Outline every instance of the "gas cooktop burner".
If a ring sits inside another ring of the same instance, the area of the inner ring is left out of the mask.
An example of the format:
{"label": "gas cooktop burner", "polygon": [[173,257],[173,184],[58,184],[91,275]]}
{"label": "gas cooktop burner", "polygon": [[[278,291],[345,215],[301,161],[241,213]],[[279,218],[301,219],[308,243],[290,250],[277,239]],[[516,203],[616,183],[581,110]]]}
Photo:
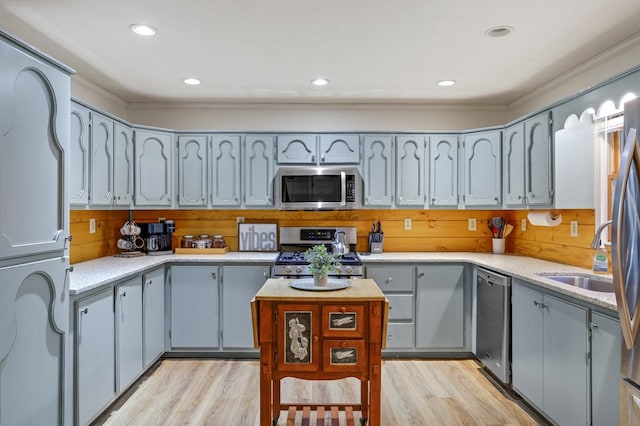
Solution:
{"label": "gas cooktop burner", "polygon": [[[306,261],[304,252],[300,251],[295,252],[281,252],[276,260],[276,264],[284,264],[301,265],[309,263]],[[341,255],[339,258],[340,263],[344,265],[348,264],[351,265],[359,265],[362,263],[360,259],[356,253],[347,253],[349,254]]]}

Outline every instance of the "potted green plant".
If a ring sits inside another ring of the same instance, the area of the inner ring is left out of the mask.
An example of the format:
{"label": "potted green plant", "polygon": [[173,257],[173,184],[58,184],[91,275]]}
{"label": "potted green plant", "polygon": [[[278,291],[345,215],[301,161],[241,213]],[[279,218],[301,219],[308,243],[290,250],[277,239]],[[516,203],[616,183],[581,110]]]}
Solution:
{"label": "potted green plant", "polygon": [[339,254],[332,253],[328,251],[325,245],[320,244],[306,250],[305,254],[305,258],[309,263],[309,271],[314,275],[314,285],[319,286],[326,286],[328,283],[328,272],[335,271],[342,265],[339,261]]}

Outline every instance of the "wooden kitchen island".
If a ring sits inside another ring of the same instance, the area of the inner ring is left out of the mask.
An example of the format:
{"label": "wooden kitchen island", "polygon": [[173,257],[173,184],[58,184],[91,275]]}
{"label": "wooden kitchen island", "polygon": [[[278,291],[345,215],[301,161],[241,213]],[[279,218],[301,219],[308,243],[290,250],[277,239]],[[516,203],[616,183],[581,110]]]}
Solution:
{"label": "wooden kitchen island", "polygon": [[[253,317],[254,345],[260,349],[260,426],[276,425],[282,409],[291,413],[300,408],[308,416],[309,410],[317,410],[320,418],[326,407],[335,407],[362,412],[361,424],[380,426],[381,376],[381,351],[385,346],[385,341],[388,310],[388,301],[372,279],[351,280],[352,285],[344,289],[329,291],[308,291],[291,288],[288,279],[268,279],[260,289],[251,303]],[[361,381],[360,403],[325,404],[321,401],[307,404],[281,402],[281,379],[286,377],[313,380],[332,380],[354,377]]]}

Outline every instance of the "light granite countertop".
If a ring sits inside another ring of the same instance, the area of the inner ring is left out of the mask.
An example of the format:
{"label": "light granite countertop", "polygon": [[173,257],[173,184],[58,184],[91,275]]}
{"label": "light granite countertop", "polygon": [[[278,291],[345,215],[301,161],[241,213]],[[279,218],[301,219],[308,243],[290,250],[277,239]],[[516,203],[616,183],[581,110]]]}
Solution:
{"label": "light granite countertop", "polygon": [[[469,263],[517,278],[571,297],[616,312],[615,294],[605,293],[591,291],[558,282],[537,274],[564,272],[586,274],[592,274],[591,270],[563,264],[528,257],[513,255],[497,255],[486,253],[458,252],[397,252],[365,255],[360,256],[364,264],[379,263],[429,263],[452,262]],[[130,258],[123,258],[110,256],[75,264],[70,281],[70,294],[74,296],[105,285],[134,276],[152,268],[166,264],[185,263],[266,264],[275,262],[278,253],[248,252],[230,252],[223,255],[183,255],[145,256]],[[612,280],[612,275],[603,275],[605,279]]]}

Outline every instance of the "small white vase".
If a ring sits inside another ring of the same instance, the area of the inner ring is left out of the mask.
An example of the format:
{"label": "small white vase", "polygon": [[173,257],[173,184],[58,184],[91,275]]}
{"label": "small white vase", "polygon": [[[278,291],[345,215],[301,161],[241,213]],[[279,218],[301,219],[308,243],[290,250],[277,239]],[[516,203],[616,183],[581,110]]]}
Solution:
{"label": "small white vase", "polygon": [[314,285],[318,287],[323,287],[328,285],[328,275],[326,274],[315,274],[313,278],[314,278]]}

